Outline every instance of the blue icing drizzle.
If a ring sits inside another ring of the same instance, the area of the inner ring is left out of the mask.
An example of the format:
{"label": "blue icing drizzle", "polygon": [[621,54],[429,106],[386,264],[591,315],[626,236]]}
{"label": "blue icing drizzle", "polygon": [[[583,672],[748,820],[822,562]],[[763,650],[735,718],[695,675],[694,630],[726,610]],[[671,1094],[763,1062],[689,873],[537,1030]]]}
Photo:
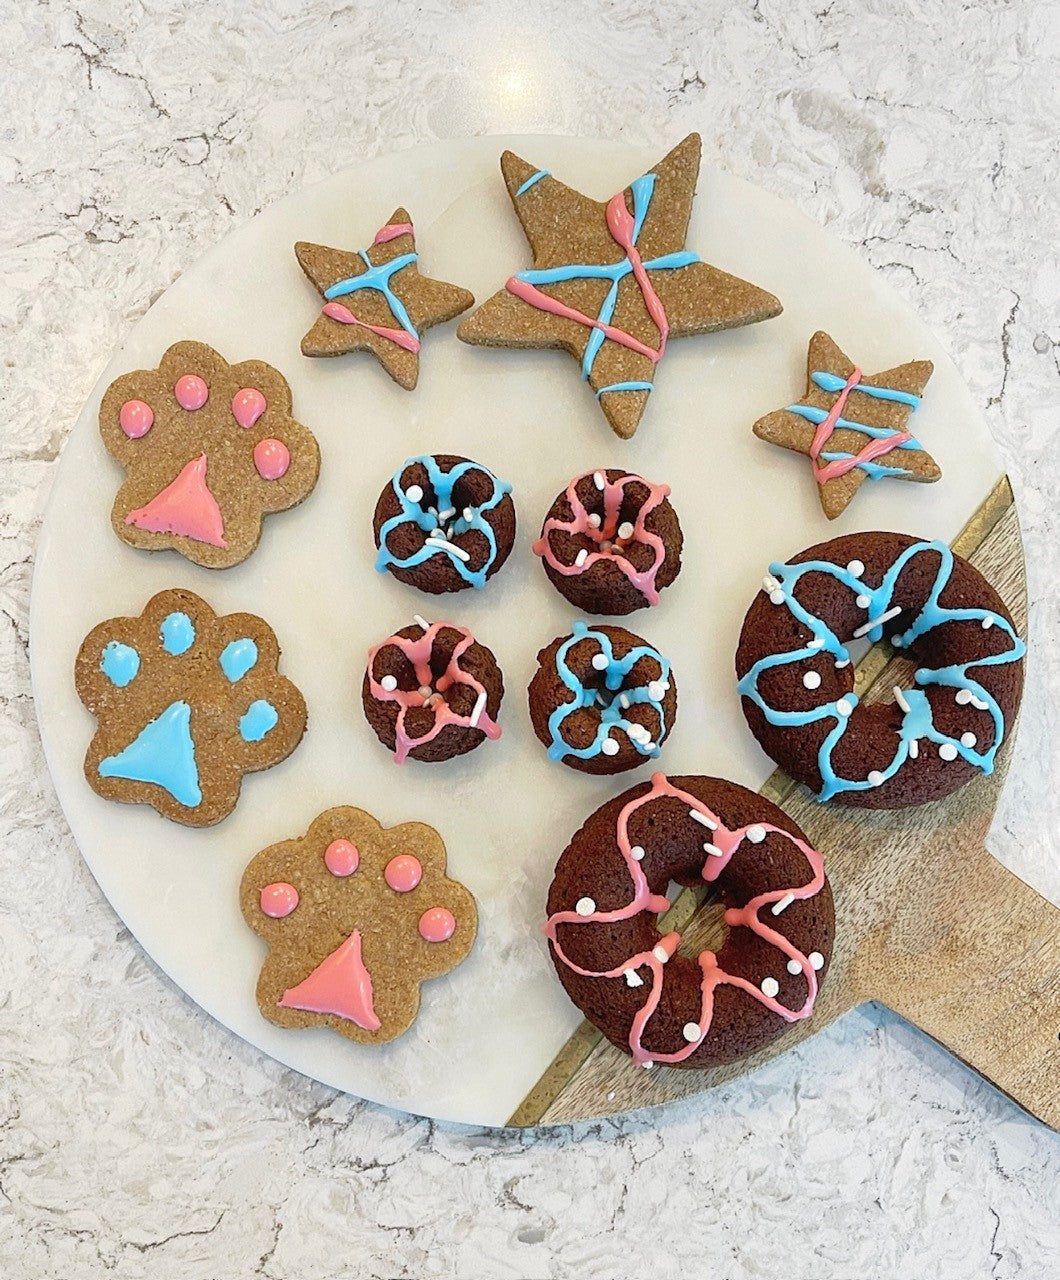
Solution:
{"label": "blue icing drizzle", "polygon": [[364,250],[358,252],[367,269],[362,274],[336,282],[324,291],[324,297],[329,301],[365,289],[373,289],[383,294],[394,316],[405,331],[413,337],[419,336],[403,303],[393,292],[390,286],[391,277],[404,267],[417,261],[419,255],[414,252],[401,255],[385,263],[373,265]]}
{"label": "blue icing drizzle", "polygon": [[596,398],[599,400],[604,393],[627,391],[638,391],[643,390],[649,392],[653,390],[653,383],[645,381],[627,381],[612,384],[602,387],[596,392]]}
{"label": "blue icing drizzle", "polygon": [[[631,704],[649,704],[656,712],[660,721],[659,740],[666,736],[666,726],[663,700],[651,697],[650,685],[622,689],[623,683],[638,660],[646,656],[654,658],[660,667],[660,675],[650,683],[669,684],[671,667],[668,660],[650,645],[635,646],[622,660],[615,657],[610,636],[579,621],[574,623],[571,636],[560,646],[556,656],[557,671],[563,683],[574,695],[573,700],[561,704],[550,714],[548,726],[553,739],[547,753],[552,760],[559,760],[570,754],[581,759],[597,757],[614,729],[625,733],[641,755],[657,758],[661,750],[657,741],[644,742],[639,734],[630,737],[629,728],[640,728],[624,717],[616,692],[621,689]],[[567,654],[576,643],[586,638],[596,640],[607,660],[607,667],[602,671],[605,689],[616,695],[608,705],[600,708],[601,722],[594,742],[585,748],[574,749],[561,738],[563,722],[581,708],[599,707],[597,688],[586,688],[566,663]]]}
{"label": "blue icing drizzle", "polygon": [[551,176],[550,171],[544,170],[539,170],[530,176],[515,192],[516,197],[521,196],[543,178]]}
{"label": "blue icing drizzle", "polygon": [[223,672],[230,682],[234,683],[242,679],[258,660],[258,649],[256,643],[250,638],[232,640],[221,653],[219,662]]}
{"label": "blue icing drizzle", "polygon": [[116,687],[124,688],[137,676],[140,666],[140,656],[134,648],[118,641],[110,641],[104,648],[101,655],[100,669]]}
{"label": "blue icing drizzle", "polygon": [[[512,486],[500,480],[485,468],[474,462],[457,463],[449,472],[443,472],[433,456],[425,455],[408,460],[392,479],[392,488],[401,506],[401,512],[387,520],[380,528],[380,544],[376,562],[377,571],[384,572],[391,565],[403,569],[417,566],[436,554],[446,555],[460,576],[474,588],[485,586],[488,573],[496,559],[497,547],[494,531],[485,518],[485,513],[495,508],[510,491]],[[473,571],[450,546],[426,544],[411,556],[399,561],[387,548],[387,535],[401,524],[412,522],[429,536],[441,523],[438,512],[453,508],[452,493],[459,479],[470,471],[479,471],[491,480],[494,492],[480,506],[469,508],[472,517],[468,520],[461,509],[447,523],[447,528],[455,536],[473,529],[483,535],[488,545],[487,557],[481,567]],[[405,470],[417,462],[425,468],[438,505],[432,510],[408,498],[400,483]]]}
{"label": "blue icing drizzle", "polygon": [[[930,594],[907,630],[892,639],[896,648],[907,648],[927,632],[945,623],[959,621],[987,621],[1005,633],[1013,645],[1008,651],[937,669],[921,667],[913,676],[919,686],[942,686],[965,692],[990,714],[994,727],[993,743],[985,752],[939,731],[934,725],[931,704],[920,688],[900,691],[906,704],[894,758],[880,773],[881,782],[891,778],[910,756],[910,744],[922,738],[949,748],[987,775],[993,772],[995,756],[1004,739],[1004,719],[998,703],[985,687],[969,675],[970,668],[1005,664],[1022,659],[1027,649],[1006,618],[979,608],[950,608],[939,605],[940,596],[950,578],[954,562],[952,550],[943,541],[913,543],[898,556],[878,588],[870,588],[847,569],[818,559],[793,565],[771,563],[770,572],[784,593],[784,603],[796,619],[811,631],[818,644],[768,656],[756,662],[738,682],[738,692],[756,704],[772,725],[799,726],[834,718],[836,723],[818,749],[818,768],[824,785],[817,798],[824,801],[841,792],[869,790],[875,784],[869,780],[850,780],[837,775],[831,763],[832,753],[846,730],[859,698],[854,693],[805,711],[785,711],[769,706],[757,687],[764,671],[810,659],[825,651],[840,661],[850,660],[848,651],[828,625],[805,609],[795,597],[795,588],[803,574],[817,572],[829,574],[857,595],[868,596],[867,619],[880,617],[890,609],[896,581],[910,559],[925,551],[939,554],[940,564]],[[865,632],[872,643],[883,637],[882,624]]]}
{"label": "blue icing drizzle", "polygon": [[163,620],[160,630],[160,638],[165,651],[171,655],[178,656],[186,652],[194,643],[196,634],[194,626],[189,616],[182,612],[173,612]]}
{"label": "blue icing drizzle", "polygon": [[[879,387],[860,382],[852,388],[852,392],[858,392],[879,399],[901,403],[915,410],[920,406],[921,398],[913,394],[885,387]],[[831,373],[818,371],[811,375],[813,381],[826,392],[837,393],[842,390],[846,384],[846,380]]]}
{"label": "blue icing drizzle", "polygon": [[193,741],[190,732],[191,707],[184,701],[175,701],[142,729],[136,738],[118,754],[103,759],[97,768],[101,777],[145,782],[161,786],[185,807],[197,807],[202,801]]}
{"label": "blue icing drizzle", "polygon": [[278,721],[278,714],[273,705],[266,700],[260,699],[252,703],[245,714],[240,719],[239,725],[242,738],[248,743],[259,742],[273,729]]}

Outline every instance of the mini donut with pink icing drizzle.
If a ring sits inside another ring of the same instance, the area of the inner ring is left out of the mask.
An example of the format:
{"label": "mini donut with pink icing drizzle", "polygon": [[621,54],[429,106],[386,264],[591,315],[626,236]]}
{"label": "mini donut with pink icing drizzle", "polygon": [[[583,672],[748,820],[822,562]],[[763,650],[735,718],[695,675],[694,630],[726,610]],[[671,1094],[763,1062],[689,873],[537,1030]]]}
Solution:
{"label": "mini donut with pink icing drizzle", "polygon": [[659,604],[660,592],[673,582],[680,570],[683,539],[680,524],[669,499],[670,488],[625,471],[599,469],[575,477],[553,503],[545,519],[539,539],[532,545],[553,585],[577,608],[596,614],[621,615]]}

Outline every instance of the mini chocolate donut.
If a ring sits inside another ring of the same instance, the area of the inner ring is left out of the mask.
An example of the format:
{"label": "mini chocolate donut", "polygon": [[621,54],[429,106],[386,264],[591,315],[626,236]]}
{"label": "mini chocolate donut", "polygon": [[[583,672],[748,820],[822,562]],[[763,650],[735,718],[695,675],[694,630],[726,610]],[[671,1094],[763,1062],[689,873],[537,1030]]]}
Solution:
{"label": "mini chocolate donut", "polygon": [[[1025,649],[999,596],[978,571],[944,544],[896,533],[866,532],[836,538],[804,551],[787,564],[774,563],[744,621],[736,657],[738,686],[749,727],[764,749],[790,776],[811,788],[821,800],[878,809],[900,808],[942,798],[980,774],[989,774],[1021,701]],[[894,702],[859,705],[847,642],[863,638],[873,642],[885,637],[919,664],[913,678],[918,688],[895,688]]]}
{"label": "mini chocolate donut", "polygon": [[365,716],[381,742],[393,751],[397,764],[409,758],[425,762],[439,762],[469,752],[488,738],[500,738],[501,730],[496,721],[504,691],[502,675],[492,651],[476,641],[468,629],[445,621],[431,624],[417,617],[414,623],[371,648],[362,687],[362,700]]}
{"label": "mini chocolate donut", "polygon": [[560,593],[577,608],[596,614],[621,615],[659,604],[659,592],[672,583],[680,571],[683,536],[677,516],[668,499],[669,486],[652,484],[638,475],[620,470],[599,470],[576,477],[552,504],[533,549],[542,558],[546,574]]}
{"label": "mini chocolate donut", "polygon": [[538,653],[539,668],[528,687],[530,713],[536,735],[547,748],[549,756],[578,771],[594,774],[615,774],[635,767],[657,756],[676,718],[677,692],[669,661],[634,633],[617,626],[588,627],[584,622],[576,622],[570,635],[558,638]]}
{"label": "mini chocolate donut", "polygon": [[425,592],[438,594],[482,587],[499,570],[512,550],[517,525],[510,485],[498,479],[485,466],[456,455],[425,455],[408,460],[381,492],[374,512],[374,537],[378,552],[375,568]]}
{"label": "mini chocolate donut", "polygon": [[[649,783],[641,783],[602,806],[583,825],[559,859],[548,897],[545,931],[558,977],[576,1006],[613,1043],[646,1068],[658,1063],[693,1069],[734,1061],[774,1041],[792,1023],[810,1016],[828,966],[834,934],[833,904],[821,857],[790,818],[773,804],[737,784],[702,776],[668,778],[657,772]],[[693,956],[679,955],[680,934],[660,935],[657,916],[671,905],[665,893],[671,880],[688,885],[707,881],[721,897],[729,931],[720,949]]]}

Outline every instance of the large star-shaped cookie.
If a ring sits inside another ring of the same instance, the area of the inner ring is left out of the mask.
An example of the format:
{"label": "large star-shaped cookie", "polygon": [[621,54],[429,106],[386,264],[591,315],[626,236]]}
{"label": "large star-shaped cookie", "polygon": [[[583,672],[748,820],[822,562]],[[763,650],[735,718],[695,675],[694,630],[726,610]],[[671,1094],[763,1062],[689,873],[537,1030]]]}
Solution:
{"label": "large star-shaped cookie", "polygon": [[775,411],[756,421],[752,429],[759,438],[811,457],[822,508],[830,520],[843,512],[865,480],[888,476],[921,482],[934,482],[942,476],[939,466],[907,429],[908,418],[919,405],[921,395],[934,369],[931,361],[912,361],[871,376],[862,374],[826,332],[816,332],[809,344],[806,391],[800,402]]}
{"label": "large star-shaped cookie", "polygon": [[460,287],[419,274],[412,219],[405,209],[398,208],[367,250],[350,252],[301,241],[294,248],[302,269],[326,300],[321,314],[300,343],[304,355],[330,357],[364,349],[373,353],[386,371],[401,386],[412,391],[418,380],[421,337],[426,329],[454,318],[474,304],[474,295]]}
{"label": "large star-shaped cookie", "polygon": [[700,162],[701,138],[692,133],[649,172],[607,202],[593,201],[508,151],[501,158],[502,175],[533,253],[533,268],[519,273],[461,324],[457,336],[469,343],[501,347],[565,349],[577,359],[612,428],[622,438],[632,437],[644,412],[658,362],[669,339],[741,326],[779,315],[782,306],[771,294],[705,263],[684,247]]}

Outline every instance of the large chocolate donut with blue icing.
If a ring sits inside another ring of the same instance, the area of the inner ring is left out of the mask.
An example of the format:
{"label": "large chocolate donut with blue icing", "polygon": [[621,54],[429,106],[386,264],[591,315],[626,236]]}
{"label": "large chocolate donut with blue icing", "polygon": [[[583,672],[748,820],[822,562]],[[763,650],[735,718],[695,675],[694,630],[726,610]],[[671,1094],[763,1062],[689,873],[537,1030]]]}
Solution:
{"label": "large chocolate donut with blue icing", "polygon": [[455,454],[421,455],[408,460],[381,492],[374,512],[374,536],[378,551],[375,568],[423,591],[438,594],[483,587],[507,560],[515,540],[516,516],[510,486],[484,466]]}
{"label": "large chocolate donut with blue icing", "polygon": [[[1022,692],[1025,646],[999,596],[977,569],[942,543],[897,533],[871,532],[846,535],[812,547],[787,562],[772,564],[745,619],[736,656],[738,687],[749,728],[774,761],[823,800],[868,808],[895,809],[939,799],[995,768],[997,755],[1012,731]],[[916,664],[887,701],[864,704],[855,692],[850,642],[885,639]]]}

